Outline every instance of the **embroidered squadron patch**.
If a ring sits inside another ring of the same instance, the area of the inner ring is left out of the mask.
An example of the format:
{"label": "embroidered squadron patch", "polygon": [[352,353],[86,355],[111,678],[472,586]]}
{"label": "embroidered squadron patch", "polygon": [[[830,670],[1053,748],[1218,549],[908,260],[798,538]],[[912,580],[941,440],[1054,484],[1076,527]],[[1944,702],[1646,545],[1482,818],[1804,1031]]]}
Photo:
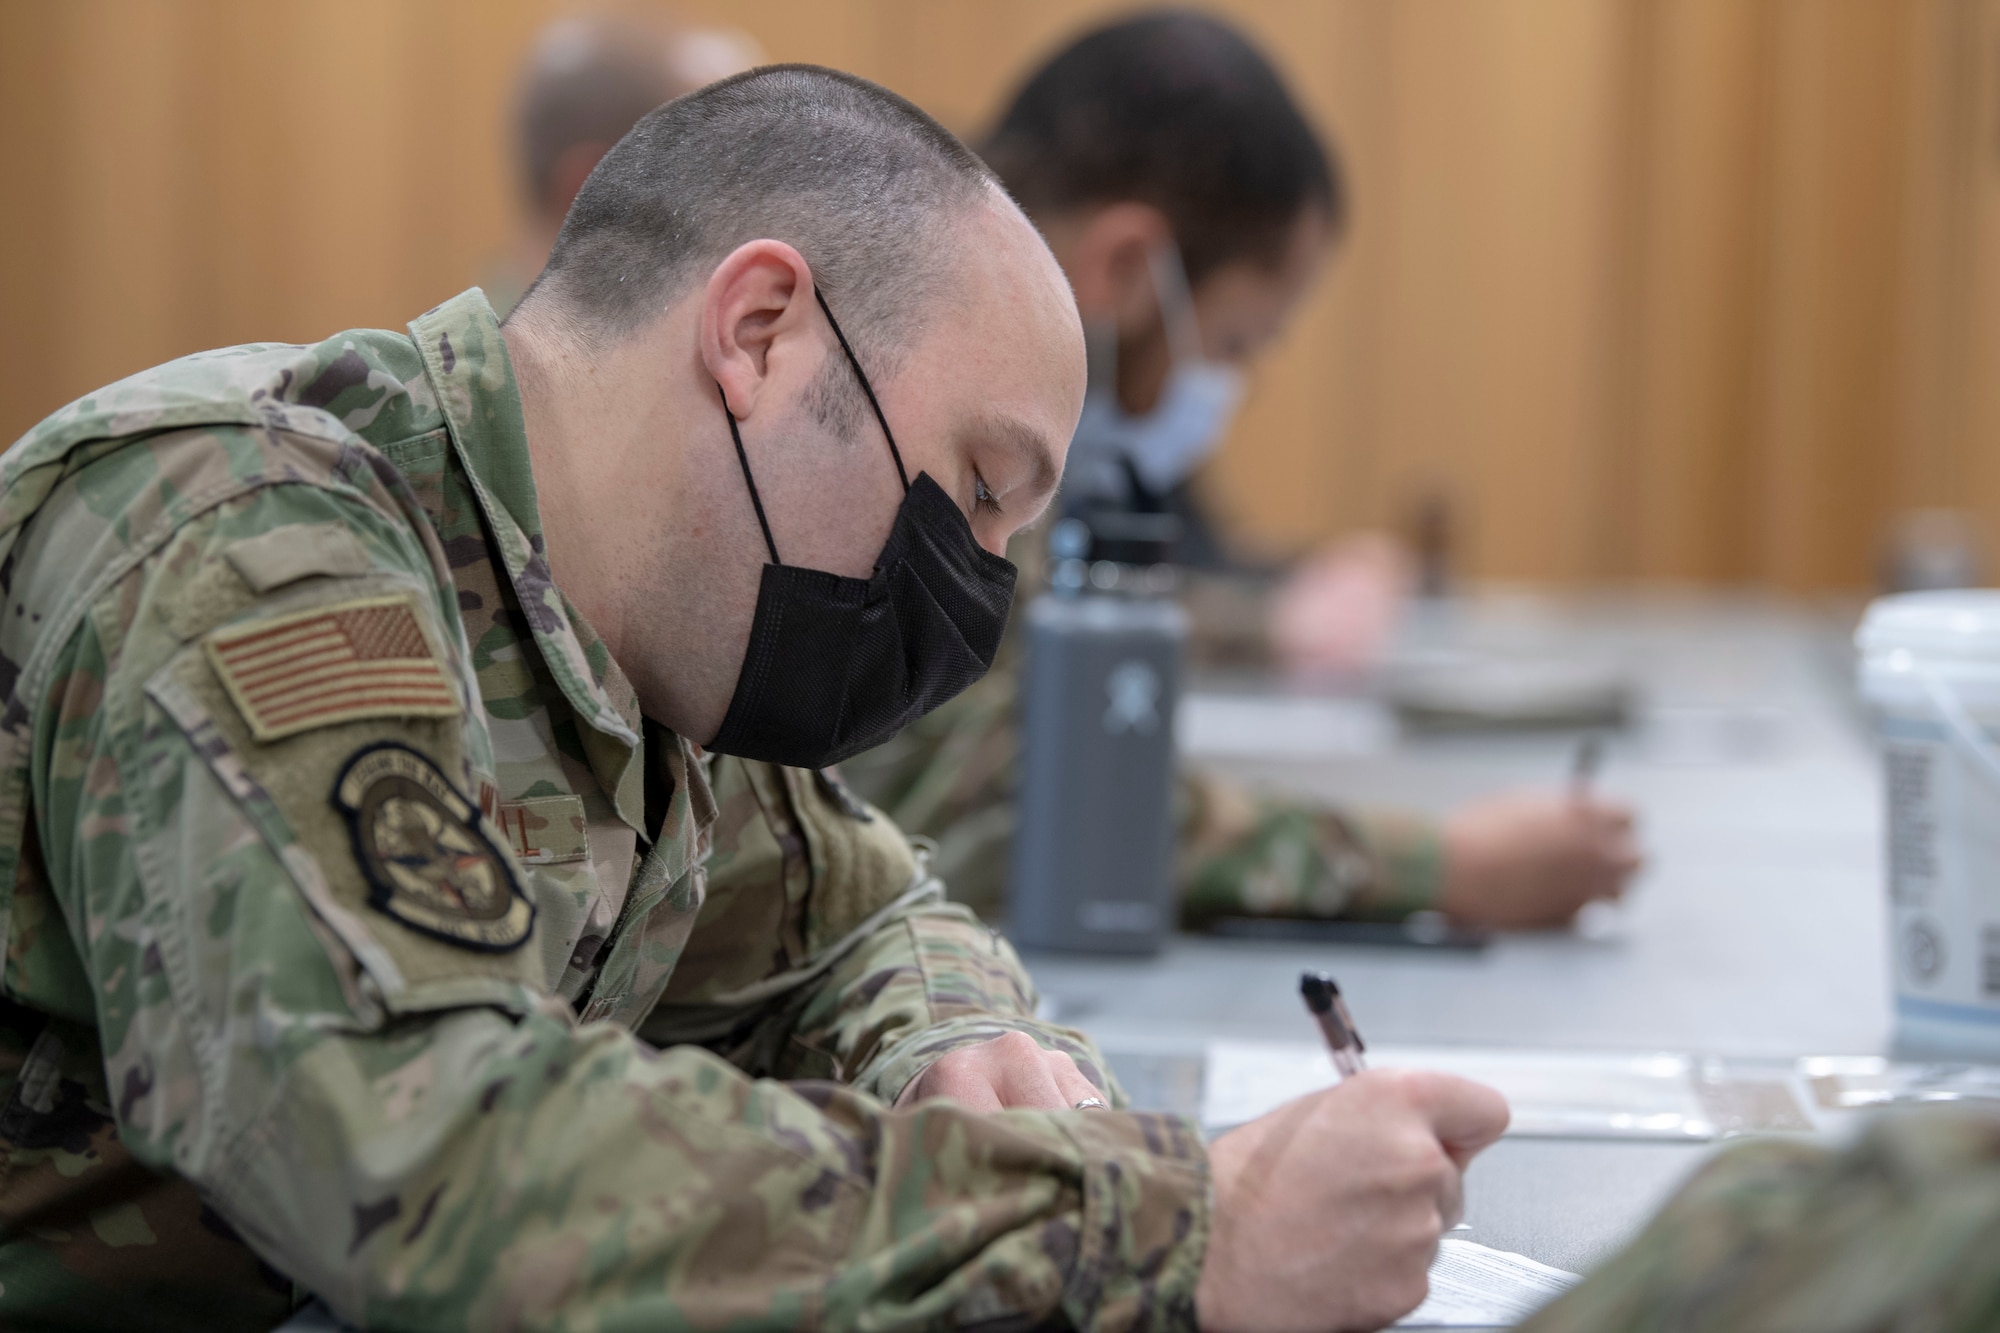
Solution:
{"label": "embroidered squadron patch", "polygon": [[370,885],[369,904],[420,933],[471,949],[501,953],[518,947],[528,938],[535,914],[501,853],[480,826],[478,812],[425,756],[399,743],[380,743],[359,751],[348,761],[335,787],[334,800],[349,819],[356,856]]}
{"label": "embroidered squadron patch", "polygon": [[230,627],[210,635],[204,644],[212,666],[258,741],[267,742],[310,729],[365,718],[387,716],[453,716],[459,711],[458,693],[434,651],[409,600],[403,595],[357,599]]}

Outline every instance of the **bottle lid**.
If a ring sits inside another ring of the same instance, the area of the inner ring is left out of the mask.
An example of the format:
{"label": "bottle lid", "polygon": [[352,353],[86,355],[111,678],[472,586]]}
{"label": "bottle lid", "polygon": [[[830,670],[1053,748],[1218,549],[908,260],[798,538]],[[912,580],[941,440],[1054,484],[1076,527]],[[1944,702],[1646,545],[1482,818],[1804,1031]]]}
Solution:
{"label": "bottle lid", "polygon": [[1855,639],[1863,654],[1885,654],[1900,651],[1933,659],[1973,659],[2000,664],[2000,591],[1976,589],[1906,593],[1880,598],[1870,606]]}
{"label": "bottle lid", "polygon": [[1074,516],[1088,529],[1089,545],[1085,558],[1093,562],[1106,561],[1124,565],[1149,566],[1173,563],[1184,527],[1179,516],[1163,513],[1142,513],[1105,509],[1086,509]]}

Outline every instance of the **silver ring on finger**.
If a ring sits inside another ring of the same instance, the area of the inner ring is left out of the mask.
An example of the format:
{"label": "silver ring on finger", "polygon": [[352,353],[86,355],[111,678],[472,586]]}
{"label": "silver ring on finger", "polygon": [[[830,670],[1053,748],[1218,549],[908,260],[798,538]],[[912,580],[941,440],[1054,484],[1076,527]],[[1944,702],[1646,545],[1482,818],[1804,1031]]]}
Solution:
{"label": "silver ring on finger", "polygon": [[1102,1099],[1094,1096],[1081,1099],[1073,1104],[1073,1110],[1108,1109],[1108,1104]]}

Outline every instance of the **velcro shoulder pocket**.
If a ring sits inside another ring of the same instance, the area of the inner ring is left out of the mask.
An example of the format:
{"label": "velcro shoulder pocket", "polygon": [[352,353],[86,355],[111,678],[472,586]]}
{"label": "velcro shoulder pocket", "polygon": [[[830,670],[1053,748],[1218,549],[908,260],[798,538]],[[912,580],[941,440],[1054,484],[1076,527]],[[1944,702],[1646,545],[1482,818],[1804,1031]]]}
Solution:
{"label": "velcro shoulder pocket", "polygon": [[[533,938],[534,908],[519,867],[500,832],[475,803],[455,677],[443,667],[419,601],[367,580],[319,585],[312,606],[288,605],[229,623],[174,655],[147,683],[146,692],[175,722],[292,874],[317,916],[374,982],[392,1013],[483,1003],[523,1012],[547,986]],[[292,686],[272,662],[330,654],[342,668],[321,676],[313,666]],[[430,674],[370,675],[369,663],[428,661]]]}
{"label": "velcro shoulder pocket", "polygon": [[333,521],[297,524],[237,540],[224,547],[222,556],[251,589],[262,594],[313,576],[352,577],[368,573],[374,567],[359,538],[347,526]]}

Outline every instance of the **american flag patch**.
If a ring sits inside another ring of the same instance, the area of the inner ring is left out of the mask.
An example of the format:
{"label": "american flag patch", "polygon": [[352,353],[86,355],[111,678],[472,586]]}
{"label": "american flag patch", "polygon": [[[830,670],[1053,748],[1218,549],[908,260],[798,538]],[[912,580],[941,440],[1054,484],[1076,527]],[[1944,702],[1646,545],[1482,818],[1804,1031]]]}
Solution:
{"label": "american flag patch", "polygon": [[459,713],[459,697],[406,597],[392,596],[354,600],[225,629],[210,636],[204,645],[215,670],[258,741],[266,742],[311,729],[364,718],[390,716],[450,716]]}

